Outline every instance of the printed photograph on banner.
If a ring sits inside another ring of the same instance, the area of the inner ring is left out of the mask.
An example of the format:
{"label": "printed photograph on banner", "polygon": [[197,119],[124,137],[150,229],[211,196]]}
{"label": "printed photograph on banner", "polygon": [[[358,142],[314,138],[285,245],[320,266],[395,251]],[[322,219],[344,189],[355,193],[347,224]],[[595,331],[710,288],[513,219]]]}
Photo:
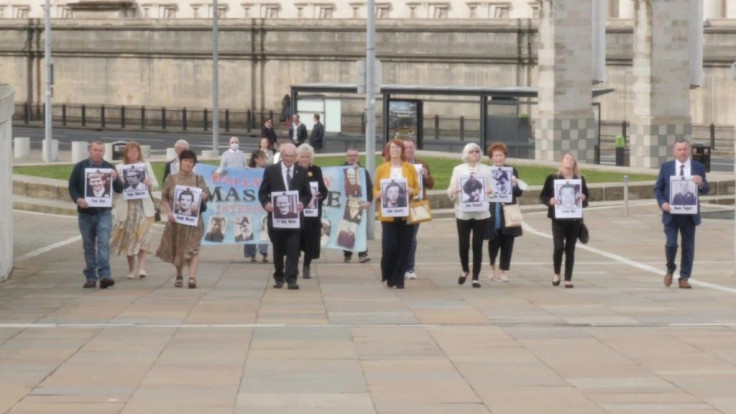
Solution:
{"label": "printed photograph on banner", "polygon": [[198,222],[199,209],[202,190],[198,187],[192,187],[180,185],[176,185],[175,188],[174,207],[173,205],[175,219],[177,223],[192,226],[197,226]]}
{"label": "printed photograph on banner", "polygon": [[85,168],[85,200],[89,205],[91,207],[112,207],[112,196],[113,192],[112,185],[112,169]]}
{"label": "printed photograph on banner", "polygon": [[269,216],[265,215],[261,218],[261,225],[260,230],[258,236],[258,240],[262,243],[270,243],[270,238],[268,232],[268,217]]}
{"label": "printed photograph on banner", "polygon": [[253,224],[250,216],[243,216],[235,218],[234,223],[234,238],[235,242],[240,243],[254,240],[255,236]]}
{"label": "printed photograph on banner", "polygon": [[300,220],[298,208],[299,199],[299,195],[298,191],[286,191],[282,192],[271,192],[271,200],[273,207],[273,227],[281,229],[296,229],[300,228]]}
{"label": "printed photograph on banner", "polygon": [[364,197],[362,188],[359,177],[360,168],[356,166],[352,167],[353,166],[345,168],[344,173],[344,190],[345,196],[350,197]]}
{"label": "printed photograph on banner", "polygon": [[309,181],[312,197],[308,205],[304,208],[303,213],[304,217],[317,217],[319,213],[318,204],[318,199],[316,198],[319,193],[319,183],[316,181]]}
{"label": "printed photograph on banner", "polygon": [[358,224],[362,221],[364,208],[364,201],[360,199],[352,197],[348,197],[343,216],[343,220],[354,223]]}
{"label": "printed photograph on banner", "polygon": [[554,181],[554,189],[556,197],[555,212],[555,218],[583,218],[582,193],[582,181],[579,179],[558,179]]}
{"label": "printed photograph on banner", "polygon": [[352,250],[355,248],[356,240],[357,224],[342,220],[339,225],[338,230],[337,241],[337,245],[347,250]]}
{"label": "printed photograph on banner", "polygon": [[332,225],[330,220],[326,218],[321,218],[321,226],[320,247],[327,247],[329,243],[331,234],[331,229]]}
{"label": "printed photograph on banner", "polygon": [[473,212],[486,211],[488,208],[488,203],[486,197],[486,182],[485,177],[475,174],[471,174],[467,175],[462,175],[459,177],[460,193],[460,210],[464,212]]}
{"label": "printed photograph on banner", "polygon": [[210,216],[206,230],[204,238],[206,241],[216,243],[223,243],[225,237],[225,233],[227,221],[226,217],[218,216]]}
{"label": "printed photograph on banner", "polygon": [[394,178],[396,179],[382,179],[380,183],[382,199],[381,200],[381,214],[385,217],[408,217],[408,185],[406,179]]}
{"label": "printed photograph on banner", "polygon": [[513,167],[503,167],[491,166],[492,189],[492,193],[489,197],[489,201],[494,202],[499,202],[508,203],[512,202],[513,197],[512,192],[513,188],[512,187],[511,179],[513,175]]}
{"label": "printed photograph on banner", "polygon": [[422,191],[421,190],[424,188],[423,183],[423,178],[422,171],[423,167],[422,164],[413,164],[415,168],[417,175],[419,186],[420,191],[418,195],[417,199],[421,200],[423,197]]}
{"label": "printed photograph on banner", "polygon": [[138,163],[136,164],[126,164],[122,166],[122,177],[124,186],[123,193],[123,198],[126,200],[149,198],[148,186],[144,182],[146,179],[146,167],[144,163]]}
{"label": "printed photograph on banner", "polygon": [[670,176],[670,214],[676,214],[693,215],[697,213],[698,201],[698,195],[697,186],[690,176]]}

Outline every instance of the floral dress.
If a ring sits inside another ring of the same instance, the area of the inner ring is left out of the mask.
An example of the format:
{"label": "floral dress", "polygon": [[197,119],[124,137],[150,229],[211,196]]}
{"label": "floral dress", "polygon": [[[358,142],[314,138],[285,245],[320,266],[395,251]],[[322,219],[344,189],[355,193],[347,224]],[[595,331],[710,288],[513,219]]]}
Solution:
{"label": "floral dress", "polygon": [[[167,221],[156,256],[165,262],[173,264],[178,267],[182,266],[193,257],[199,254],[199,249],[204,233],[204,224],[200,213],[197,226],[191,226]],[[205,179],[201,176],[191,173],[186,174],[182,172],[168,176],[164,184],[161,197],[162,201],[167,201],[171,207],[175,196],[175,189],[176,185],[181,185],[201,188],[204,194],[209,197],[209,192],[206,186]]]}

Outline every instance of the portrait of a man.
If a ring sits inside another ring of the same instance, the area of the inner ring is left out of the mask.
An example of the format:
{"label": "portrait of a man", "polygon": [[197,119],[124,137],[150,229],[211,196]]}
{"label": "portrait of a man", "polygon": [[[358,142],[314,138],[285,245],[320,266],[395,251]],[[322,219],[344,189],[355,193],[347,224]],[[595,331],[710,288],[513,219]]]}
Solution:
{"label": "portrait of a man", "polygon": [[683,205],[688,206],[697,204],[697,198],[694,192],[691,187],[693,186],[690,180],[679,180],[677,187],[677,192],[674,196],[672,202],[673,205]]}
{"label": "portrait of a man", "polygon": [[175,200],[174,213],[180,215],[194,217],[198,216],[198,207],[195,202],[195,195],[191,190],[187,189],[179,193]]}
{"label": "portrait of a man", "polygon": [[510,192],[510,186],[509,177],[506,171],[501,169],[497,169],[493,171],[492,176],[494,180],[494,192],[505,194]]}
{"label": "portrait of a man", "polygon": [[123,170],[123,174],[125,183],[125,191],[140,191],[147,190],[147,187],[144,182],[145,178],[145,171],[134,167]]}
{"label": "portrait of a man", "polygon": [[484,187],[482,182],[472,175],[462,184],[462,201],[468,203],[476,202],[480,202],[483,192]]}
{"label": "portrait of a man", "polygon": [[111,180],[110,174],[92,172],[87,174],[87,180],[86,197],[102,198],[111,196],[110,186]]}
{"label": "portrait of a man", "polygon": [[572,209],[581,208],[578,198],[579,190],[576,185],[570,184],[565,184],[559,188],[558,197],[558,201],[561,209]]}
{"label": "portrait of a man", "polygon": [[355,168],[348,168],[344,170],[345,195],[349,197],[361,197],[363,196],[358,174],[360,170],[354,167]]}
{"label": "portrait of a man", "polygon": [[348,197],[343,217],[344,220],[354,223],[360,223],[362,219],[363,215],[363,201],[357,198],[352,197]]}
{"label": "portrait of a man", "polygon": [[211,216],[209,222],[208,231],[205,235],[205,241],[218,243],[222,243],[224,239],[225,235],[224,233],[226,224],[226,218],[221,216]]}
{"label": "portrait of a man", "polygon": [[251,218],[248,216],[243,216],[235,219],[235,242],[243,242],[247,241],[254,240],[254,231]]}
{"label": "portrait of a man", "polygon": [[396,182],[392,182],[385,186],[382,199],[383,208],[398,208],[407,207],[406,189],[402,187],[401,183]]}
{"label": "portrait of a man", "polygon": [[279,219],[291,219],[298,218],[298,212],[296,206],[292,201],[292,197],[285,195],[279,195],[275,197],[275,208],[273,212],[274,218]]}

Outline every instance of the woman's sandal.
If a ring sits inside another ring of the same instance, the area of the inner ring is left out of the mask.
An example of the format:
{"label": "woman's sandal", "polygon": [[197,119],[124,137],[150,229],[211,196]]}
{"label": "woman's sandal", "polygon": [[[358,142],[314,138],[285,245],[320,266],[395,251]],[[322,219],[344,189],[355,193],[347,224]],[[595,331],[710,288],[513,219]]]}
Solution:
{"label": "woman's sandal", "polygon": [[565,281],[565,285],[564,283],[565,288],[573,288],[574,286],[572,282],[570,281]]}
{"label": "woman's sandal", "polygon": [[197,284],[195,278],[191,277],[188,280],[188,287],[189,289],[193,289],[197,287]]}
{"label": "woman's sandal", "polygon": [[176,279],[174,287],[179,288],[183,287],[183,276],[177,276]]}
{"label": "woman's sandal", "polygon": [[552,285],[555,286],[559,286],[561,281],[561,279],[559,275],[554,275],[552,281]]}
{"label": "woman's sandal", "polygon": [[140,271],[139,272],[139,278],[141,279],[145,279],[147,276],[147,272],[144,270]]}

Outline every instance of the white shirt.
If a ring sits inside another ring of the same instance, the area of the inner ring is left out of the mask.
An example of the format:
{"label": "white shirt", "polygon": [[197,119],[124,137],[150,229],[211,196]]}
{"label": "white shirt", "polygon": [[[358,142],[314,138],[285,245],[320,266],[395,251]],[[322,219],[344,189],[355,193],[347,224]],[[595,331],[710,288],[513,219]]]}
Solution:
{"label": "white shirt", "polygon": [[683,164],[685,166],[683,175],[686,177],[690,177],[691,175],[691,159],[689,158],[683,163],[676,159],[675,162],[675,175],[680,177],[680,173],[681,167]]}
{"label": "white shirt", "polygon": [[298,128],[301,124],[301,122],[299,123],[294,123],[292,124],[293,132],[292,139],[294,143],[297,143],[298,141]]}
{"label": "white shirt", "polygon": [[176,159],[174,159],[172,163],[170,165],[170,173],[171,175],[178,174],[179,170],[179,162],[178,158]]}
{"label": "white shirt", "polygon": [[490,167],[480,162],[471,168],[469,164],[465,163],[454,167],[447,192],[449,198],[455,202],[455,214],[456,218],[461,220],[478,219],[485,219],[490,217],[490,213],[489,208],[479,212],[465,212],[460,210],[460,204],[462,197],[453,194],[455,189],[459,187],[459,182],[460,176],[470,175],[472,173],[477,176],[481,176],[485,178],[486,185],[491,182],[491,172]]}
{"label": "white shirt", "polygon": [[290,167],[286,167],[282,162],[281,165],[282,177],[284,181],[285,187],[288,190],[290,190],[290,183],[288,179],[288,175],[286,175],[290,172],[291,177],[293,178],[294,174],[294,164]]}

